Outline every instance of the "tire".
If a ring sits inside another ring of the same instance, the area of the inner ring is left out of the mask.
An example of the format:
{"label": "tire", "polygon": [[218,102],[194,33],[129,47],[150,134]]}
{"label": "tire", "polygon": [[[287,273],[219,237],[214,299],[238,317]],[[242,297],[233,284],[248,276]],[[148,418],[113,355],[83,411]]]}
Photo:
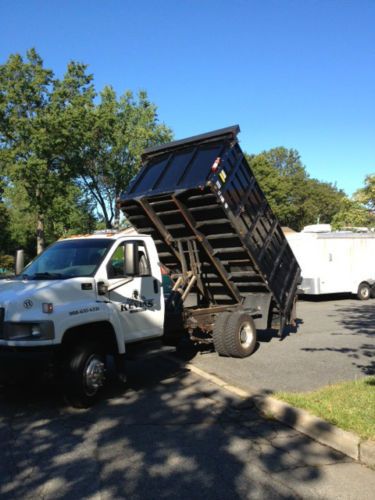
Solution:
{"label": "tire", "polygon": [[358,288],[357,295],[358,299],[361,300],[368,300],[371,296],[371,288],[369,284],[367,283],[361,283]]}
{"label": "tire", "polygon": [[226,328],[228,320],[230,316],[230,312],[225,312],[218,315],[215,322],[212,334],[213,341],[216,352],[221,356],[230,356],[225,346],[225,342]]}
{"label": "tire", "polygon": [[226,326],[225,345],[226,350],[229,356],[239,358],[243,358],[251,355],[255,349],[257,340],[256,334],[256,330],[253,318],[249,314],[242,312],[237,312],[230,315]]}
{"label": "tire", "polygon": [[87,408],[93,405],[97,400],[101,389],[105,382],[105,357],[103,352],[99,343],[93,342],[87,342],[78,345],[70,352],[67,354],[64,365],[64,393],[67,400],[73,407],[80,408]]}

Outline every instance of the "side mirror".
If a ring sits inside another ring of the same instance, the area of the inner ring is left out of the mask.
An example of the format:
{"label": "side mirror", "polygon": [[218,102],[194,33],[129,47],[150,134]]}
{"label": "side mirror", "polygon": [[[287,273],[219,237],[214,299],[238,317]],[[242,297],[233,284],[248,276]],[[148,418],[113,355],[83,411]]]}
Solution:
{"label": "side mirror", "polygon": [[134,276],[139,274],[138,255],[138,247],[137,243],[127,243],[124,247],[124,274],[127,276]]}
{"label": "side mirror", "polygon": [[97,291],[98,295],[106,295],[108,292],[108,284],[103,281],[101,281],[97,283]]}
{"label": "side mirror", "polygon": [[17,275],[21,274],[25,266],[24,265],[24,250],[22,249],[18,250],[17,250],[15,258],[15,274]]}

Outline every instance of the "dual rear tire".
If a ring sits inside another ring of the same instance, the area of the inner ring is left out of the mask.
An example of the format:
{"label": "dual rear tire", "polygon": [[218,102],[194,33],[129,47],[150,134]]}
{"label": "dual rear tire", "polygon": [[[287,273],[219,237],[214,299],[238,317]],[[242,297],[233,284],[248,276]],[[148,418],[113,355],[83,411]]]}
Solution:
{"label": "dual rear tire", "polygon": [[213,340],[215,349],[219,355],[239,358],[243,358],[251,355],[255,349],[257,340],[256,334],[256,330],[253,318],[248,313],[242,312],[224,312],[219,315],[216,320],[213,331]]}

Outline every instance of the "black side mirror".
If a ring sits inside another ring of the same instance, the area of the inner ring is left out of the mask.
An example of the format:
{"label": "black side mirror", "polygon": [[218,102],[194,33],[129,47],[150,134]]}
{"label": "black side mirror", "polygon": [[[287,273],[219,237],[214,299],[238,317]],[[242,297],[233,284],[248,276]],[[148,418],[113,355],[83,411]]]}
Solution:
{"label": "black side mirror", "polygon": [[16,251],[15,262],[15,274],[17,275],[21,274],[25,266],[24,265],[24,250],[22,249]]}
{"label": "black side mirror", "polygon": [[137,243],[127,243],[124,247],[124,274],[127,276],[135,276],[139,274],[138,251],[138,247]]}
{"label": "black side mirror", "polygon": [[101,281],[97,283],[97,291],[98,295],[106,295],[108,292],[108,284],[102,281]]}

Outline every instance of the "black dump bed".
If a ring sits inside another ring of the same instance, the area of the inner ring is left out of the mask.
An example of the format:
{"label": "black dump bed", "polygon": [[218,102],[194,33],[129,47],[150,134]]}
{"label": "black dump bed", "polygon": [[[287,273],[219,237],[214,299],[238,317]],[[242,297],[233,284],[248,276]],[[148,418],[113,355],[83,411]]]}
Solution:
{"label": "black dump bed", "polygon": [[271,292],[273,300],[282,315],[288,315],[292,307],[300,274],[300,269],[279,224],[255,178],[237,142],[238,126],[228,128],[146,150],[142,157],[143,163],[140,171],[119,201],[121,208],[130,222],[139,232],[151,235],[155,241],[161,262],[173,272],[184,273],[189,265],[194,266],[199,278],[190,292],[198,295],[198,306],[237,304],[250,294]]}

